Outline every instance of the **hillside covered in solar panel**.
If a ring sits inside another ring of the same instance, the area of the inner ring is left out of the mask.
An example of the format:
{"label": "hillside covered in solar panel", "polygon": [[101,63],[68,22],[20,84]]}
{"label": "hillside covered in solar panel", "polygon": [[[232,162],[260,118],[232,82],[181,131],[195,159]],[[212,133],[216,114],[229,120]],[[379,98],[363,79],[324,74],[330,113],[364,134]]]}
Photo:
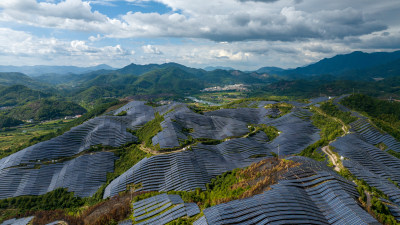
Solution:
{"label": "hillside covered in solar panel", "polygon": [[[365,112],[357,111],[342,103],[353,96],[348,95],[335,98],[322,97],[300,102],[250,99],[226,105],[207,107],[176,102],[159,104],[133,101],[119,108],[89,120],[57,137],[31,146],[0,160],[0,212],[8,212],[12,207],[29,208],[27,202],[51,215],[46,217],[35,211],[26,211],[17,218],[30,218],[34,224],[48,223],[61,220],[74,224],[97,224],[107,220],[122,221],[126,224],[339,224],[394,224],[400,217],[400,160],[400,143],[394,136],[394,132],[377,127],[375,117]],[[83,210],[80,214],[61,216],[48,210],[66,210],[59,201],[48,207],[34,202],[45,201],[43,196],[57,196],[65,192],[71,194],[68,198],[75,199],[71,208]],[[10,216],[0,220],[16,218]],[[247,178],[246,173],[253,174]]]}

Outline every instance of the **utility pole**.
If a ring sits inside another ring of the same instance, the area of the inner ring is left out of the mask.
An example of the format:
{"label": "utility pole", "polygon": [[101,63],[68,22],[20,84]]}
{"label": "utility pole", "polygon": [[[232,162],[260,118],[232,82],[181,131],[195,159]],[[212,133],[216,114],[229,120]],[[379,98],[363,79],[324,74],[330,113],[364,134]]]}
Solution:
{"label": "utility pole", "polygon": [[280,144],[278,144],[278,159],[279,161],[280,148]]}

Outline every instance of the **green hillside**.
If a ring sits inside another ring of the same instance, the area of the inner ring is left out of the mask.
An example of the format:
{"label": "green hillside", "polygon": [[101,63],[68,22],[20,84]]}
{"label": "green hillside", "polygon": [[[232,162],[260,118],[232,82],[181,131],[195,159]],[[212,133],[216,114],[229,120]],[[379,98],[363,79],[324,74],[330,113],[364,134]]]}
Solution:
{"label": "green hillside", "polygon": [[351,93],[360,93],[376,97],[385,97],[387,98],[391,96],[395,98],[400,98],[400,77],[396,76],[388,77],[382,80],[377,81],[337,80],[333,79],[333,80],[326,79],[322,76],[317,79],[309,79],[287,80],[283,80],[269,84],[254,86],[249,96],[258,97],[268,95],[287,96],[299,98],[306,98],[317,97],[321,95],[334,96]]}
{"label": "green hillside", "polygon": [[1,116],[0,114],[0,129],[3,128],[7,127],[11,127],[19,125],[23,123],[23,121],[15,119],[11,117],[5,116]]}
{"label": "green hillside", "polygon": [[387,132],[400,141],[400,102],[382,100],[365,95],[359,94],[354,94],[349,97],[342,100],[340,103],[352,109],[363,113],[369,116],[374,123],[382,129]]}
{"label": "green hillside", "polygon": [[58,100],[43,99],[31,102],[24,105],[13,108],[4,112],[5,115],[21,120],[26,120],[33,119],[39,121],[53,119],[62,117],[67,116],[71,116],[85,113],[87,111],[82,107],[75,103],[66,101]]}
{"label": "green hillside", "polygon": [[14,86],[4,87],[0,87],[0,107],[6,106],[10,106],[21,105],[31,101],[38,100],[39,98],[43,98],[51,96],[51,94],[45,93],[40,91],[34,90],[22,85],[12,85]]}
{"label": "green hillside", "polygon": [[304,67],[299,67],[295,69],[283,71],[278,73],[285,74],[298,74],[307,75],[330,74],[339,74],[351,70],[355,70],[366,69],[389,63],[400,59],[400,51],[390,52],[384,52],[366,53],[358,51],[349,54],[339,55],[335,56],[331,58],[327,58],[320,60],[320,61]]}
{"label": "green hillside", "polygon": [[30,88],[39,89],[46,89],[50,87],[40,82],[35,80],[24,74],[15,72],[0,72],[0,85],[8,86],[17,85],[22,85],[26,86]]}

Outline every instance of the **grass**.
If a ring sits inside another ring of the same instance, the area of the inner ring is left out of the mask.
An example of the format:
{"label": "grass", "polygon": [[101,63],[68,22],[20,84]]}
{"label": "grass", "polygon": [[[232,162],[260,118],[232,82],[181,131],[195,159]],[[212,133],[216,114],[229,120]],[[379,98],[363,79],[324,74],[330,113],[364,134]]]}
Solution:
{"label": "grass", "polygon": [[150,157],[151,155],[140,150],[140,148],[136,145],[130,145],[130,146],[119,148],[115,151],[116,155],[120,158],[115,161],[115,165],[114,172],[109,174],[108,175],[108,179],[110,180],[114,179],[129,169],[141,160],[146,157]]}
{"label": "grass", "polygon": [[324,161],[325,157],[316,150],[320,148],[329,144],[329,142],[334,140],[345,132],[342,129],[342,124],[333,118],[325,115],[316,108],[312,108],[311,110],[314,114],[311,118],[313,125],[320,129],[320,133],[321,139],[304,149],[299,155],[309,157],[314,159],[318,161]]}
{"label": "grass", "polygon": [[164,122],[164,117],[158,113],[155,113],[155,118],[152,120],[148,122],[142,127],[139,129],[135,131],[131,131],[134,135],[138,137],[140,143],[143,143],[145,147],[154,149],[158,150],[160,149],[152,145],[152,139],[155,135],[161,131],[162,131],[162,128],[160,124],[163,120]]}
{"label": "grass", "polygon": [[250,131],[249,136],[256,134],[259,130],[260,131],[264,132],[267,136],[268,137],[268,141],[272,141],[273,140],[278,136],[280,131],[276,128],[272,126],[270,126],[263,124],[252,124],[248,126]]}

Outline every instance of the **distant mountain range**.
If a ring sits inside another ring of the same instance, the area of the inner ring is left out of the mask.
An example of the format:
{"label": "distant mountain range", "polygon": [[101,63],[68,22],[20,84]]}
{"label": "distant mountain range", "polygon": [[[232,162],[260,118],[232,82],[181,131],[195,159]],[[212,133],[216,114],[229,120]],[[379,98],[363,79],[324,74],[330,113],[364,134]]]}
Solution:
{"label": "distant mountain range", "polygon": [[35,66],[0,66],[0,72],[16,72],[23,73],[27,75],[32,77],[46,74],[71,74],[69,73],[78,74],[85,73],[98,70],[111,70],[115,69],[105,64],[101,64],[96,66],[91,67],[87,67],[65,66],[45,66],[41,65]]}
{"label": "distant mountain range", "polygon": [[313,64],[307,65],[309,66],[299,67],[295,69],[291,69],[279,71],[273,71],[279,74],[290,75],[307,75],[305,76],[326,74],[337,75],[345,73],[347,71],[362,70],[376,67],[382,65],[390,63],[400,59],[400,51],[390,52],[386,52],[366,53],[357,51],[349,54],[339,55],[335,56],[331,58],[326,58],[319,61]]}
{"label": "distant mountain range", "polygon": [[207,66],[209,67],[205,67],[204,70],[208,71],[219,70],[229,70],[227,71],[231,70],[235,70],[235,69],[231,67],[215,66]]}
{"label": "distant mountain range", "polygon": [[[321,92],[325,89],[331,89],[330,94],[341,93],[346,93],[355,86],[365,89],[364,87],[373,87],[379,84],[379,90],[400,96],[397,89],[400,85],[397,78],[400,74],[400,51],[384,52],[371,53],[355,52],[324,59],[310,65],[293,69],[284,69],[276,67],[263,67],[255,71],[244,72],[227,67],[208,67],[204,69],[191,68],[177,63],[151,64],[143,65],[131,64],[119,69],[114,69],[106,65],[82,68],[76,67],[13,67],[21,69],[37,69],[36,72],[30,72],[31,76],[15,72],[0,72],[0,86],[24,85],[34,90],[39,90],[49,93],[70,96],[76,100],[90,101],[103,97],[121,97],[130,95],[150,95],[165,94],[179,96],[197,93],[206,87],[226,85],[239,83],[249,85],[261,95],[267,92],[276,95],[280,94],[297,96],[301,95],[308,96]],[[39,75],[38,71],[53,71],[57,70],[58,74],[50,73]],[[377,92],[377,88],[370,91]],[[385,81],[374,83],[383,79]],[[1,67],[4,71],[6,67]],[[77,71],[86,71],[81,73]]]}
{"label": "distant mountain range", "polygon": [[279,72],[277,73],[284,71],[284,69],[277,67],[263,67],[259,69],[254,72],[261,73],[275,73]]}

